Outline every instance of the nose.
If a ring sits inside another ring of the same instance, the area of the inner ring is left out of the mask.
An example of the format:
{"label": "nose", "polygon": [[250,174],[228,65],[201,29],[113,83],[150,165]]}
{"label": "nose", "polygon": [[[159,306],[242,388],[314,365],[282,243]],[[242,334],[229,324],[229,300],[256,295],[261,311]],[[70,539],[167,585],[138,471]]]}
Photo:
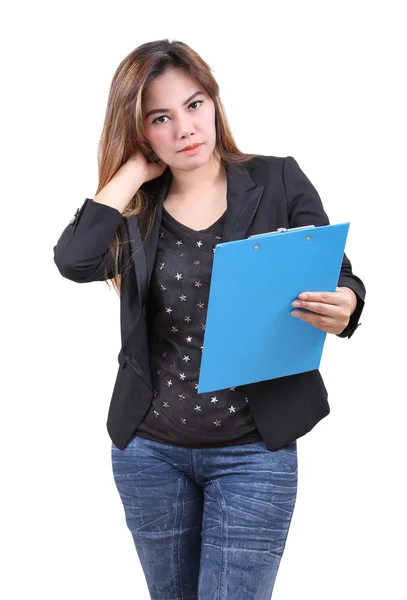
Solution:
{"label": "nose", "polygon": [[185,114],[177,116],[176,121],[176,134],[179,139],[183,139],[188,138],[195,133],[195,128],[192,115]]}

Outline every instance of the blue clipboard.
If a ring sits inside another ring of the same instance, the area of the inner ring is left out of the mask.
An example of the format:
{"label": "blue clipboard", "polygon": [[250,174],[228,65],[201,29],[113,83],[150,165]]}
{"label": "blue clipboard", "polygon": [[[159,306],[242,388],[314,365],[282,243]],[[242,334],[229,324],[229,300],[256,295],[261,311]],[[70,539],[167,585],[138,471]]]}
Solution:
{"label": "blue clipboard", "polygon": [[293,301],[303,291],[336,291],[350,223],[343,223],[318,227],[310,226],[280,230],[230,242],[218,243],[215,248],[197,393],[211,392],[318,369],[327,333],[291,315]]}

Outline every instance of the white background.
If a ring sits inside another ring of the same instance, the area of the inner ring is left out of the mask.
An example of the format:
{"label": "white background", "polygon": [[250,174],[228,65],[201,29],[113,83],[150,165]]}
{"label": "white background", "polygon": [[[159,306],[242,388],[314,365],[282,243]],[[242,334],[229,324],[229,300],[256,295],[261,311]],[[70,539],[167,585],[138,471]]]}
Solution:
{"label": "white background", "polygon": [[402,2],[274,2],[117,2],[20,2],[3,11],[2,53],[2,273],[2,457],[1,530],[2,559],[1,596],[6,599],[77,600],[120,598],[149,599],[147,588],[112,475],[106,420],[120,351],[119,298],[103,281],[82,286],[61,277],[53,261],[53,248],[62,231],[86,197],[94,197],[97,185],[97,150],[111,78],[120,61],[139,44],[161,38],[179,39],[192,46],[209,64],[217,80],[233,133],[241,151],[294,157],[319,192],[331,223],[351,221],[346,252],[368,291],[362,324],[351,340],[328,336],[320,369],[328,389],[331,414],[298,442],[299,482],[296,506],[272,600],[310,599],[314,600],[406,598],[405,569],[405,426],[406,385],[405,264],[406,139],[405,44],[406,21],[401,17]]}

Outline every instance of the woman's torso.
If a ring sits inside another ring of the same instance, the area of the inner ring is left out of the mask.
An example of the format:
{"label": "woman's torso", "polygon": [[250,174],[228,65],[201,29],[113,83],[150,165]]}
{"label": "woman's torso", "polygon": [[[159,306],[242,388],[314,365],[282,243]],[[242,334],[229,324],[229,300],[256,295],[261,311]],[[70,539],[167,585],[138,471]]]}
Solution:
{"label": "woman's torso", "polygon": [[[248,399],[237,387],[213,393],[197,394],[201,354],[203,347],[205,324],[214,249],[222,240],[226,206],[221,202],[213,202],[210,209],[183,214],[184,224],[177,220],[165,207],[174,208],[175,204],[164,204],[155,264],[149,291],[149,302],[153,303],[152,317],[150,325],[150,364],[154,392],[152,402],[143,420],[135,431],[137,435],[165,443],[195,448],[240,444],[261,440],[249,408]],[[211,218],[216,219],[208,227],[197,230],[200,224],[208,222]],[[172,210],[177,216],[180,211]]]}

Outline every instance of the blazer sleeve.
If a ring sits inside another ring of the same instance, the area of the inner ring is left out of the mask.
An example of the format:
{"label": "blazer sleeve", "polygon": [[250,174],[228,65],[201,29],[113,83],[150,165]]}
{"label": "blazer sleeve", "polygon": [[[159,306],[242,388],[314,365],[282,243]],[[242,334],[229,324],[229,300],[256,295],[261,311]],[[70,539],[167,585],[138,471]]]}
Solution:
{"label": "blazer sleeve", "polygon": [[94,281],[101,281],[114,278],[113,261],[109,247],[117,228],[122,222],[123,217],[121,212],[115,208],[86,198],[82,206],[78,208],[73,218],[62,232],[56,244],[53,248],[55,264],[63,277],[79,283],[84,283]]}
{"label": "blazer sleeve", "polygon": [[[293,157],[289,156],[284,159],[283,168],[283,177],[286,195],[288,210],[289,227],[297,227],[311,225],[319,226],[330,225],[329,219],[324,209],[320,196],[311,182],[303,172]],[[346,328],[336,336],[350,338],[360,325],[359,320],[364,307],[366,291],[362,280],[353,273],[350,259],[344,255],[337,287],[347,287],[353,290],[357,298],[357,305]]]}

